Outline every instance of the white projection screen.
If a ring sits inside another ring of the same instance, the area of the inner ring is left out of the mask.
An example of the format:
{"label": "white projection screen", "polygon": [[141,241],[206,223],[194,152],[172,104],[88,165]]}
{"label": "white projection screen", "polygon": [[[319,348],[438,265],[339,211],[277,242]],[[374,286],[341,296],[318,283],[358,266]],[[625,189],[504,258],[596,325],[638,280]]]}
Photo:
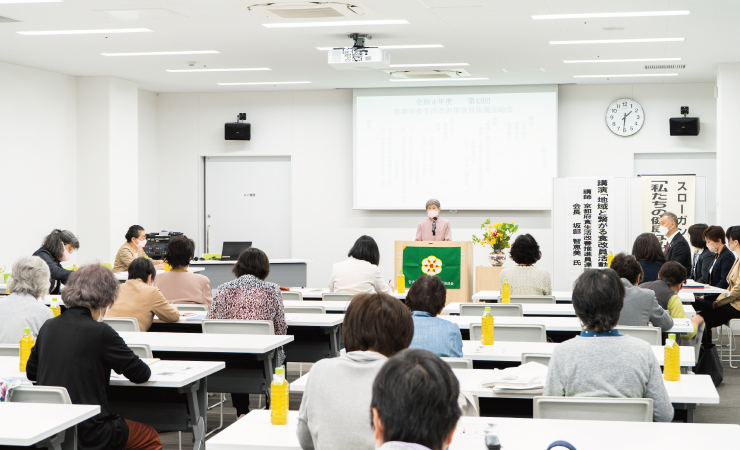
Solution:
{"label": "white projection screen", "polygon": [[557,86],[506,86],[500,87],[453,88],[372,89],[354,91],[354,173],[353,208],[365,210],[419,210],[429,198],[439,198],[444,209],[461,210],[550,210],[552,203],[552,179],[557,177]]}

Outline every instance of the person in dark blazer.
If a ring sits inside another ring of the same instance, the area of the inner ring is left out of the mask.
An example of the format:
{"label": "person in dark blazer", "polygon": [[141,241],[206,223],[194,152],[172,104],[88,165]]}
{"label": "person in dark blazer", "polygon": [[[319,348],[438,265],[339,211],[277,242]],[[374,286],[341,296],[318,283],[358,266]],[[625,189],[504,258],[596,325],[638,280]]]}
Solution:
{"label": "person in dark blazer", "polygon": [[134,383],[147,382],[152,374],[149,366],[134,354],[117,332],[106,323],[100,322],[107,308],[115,301],[119,284],[110,270],[98,264],[93,264],[81,268],[70,276],[61,297],[68,309],[60,316],[49,320],[42,326],[26,367],[28,379],[40,386],[60,386],[66,388],[73,404],[100,405],[100,413],[78,424],[78,448],[82,450],[161,450],[162,446],[156,431],[150,426],[124,419],[111,410],[107,394],[112,370],[124,376]]}
{"label": "person in dark blazer", "polygon": [[[725,244],[725,240],[726,234],[723,228],[719,226],[710,226],[703,232],[703,237],[706,243],[708,250],[716,254],[715,258],[712,262],[709,271],[708,284],[715,287],[725,289],[729,286],[728,277],[736,258],[734,254]],[[697,311],[703,311],[715,308],[715,302],[720,294],[705,294],[702,299],[696,299],[694,306]]]}
{"label": "person in dark blazer", "polygon": [[657,280],[660,269],[666,261],[665,256],[661,248],[659,239],[653,233],[642,233],[635,239],[632,250],[632,254],[639,263],[642,269],[643,275],[642,282],[648,282]]}
{"label": "person in dark blazer", "polygon": [[49,267],[51,277],[50,280],[51,284],[49,294],[56,295],[60,294],[61,285],[67,283],[69,277],[73,272],[62,267],[61,262],[68,261],[71,257],[71,253],[79,248],[79,241],[71,231],[55,229],[47,236],[43,239],[42,246],[33,255],[41,258]]}
{"label": "person in dark blazer", "polygon": [[667,241],[664,248],[666,261],[674,261],[678,262],[686,268],[687,273],[691,273],[691,252],[689,244],[684,237],[679,231],[677,226],[678,220],[677,216],[670,212],[666,212],[661,217],[659,222],[660,226],[659,231],[661,235],[665,236]]}
{"label": "person in dark blazer", "polygon": [[692,263],[692,268],[688,277],[698,283],[707,284],[709,276],[709,269],[716,255],[707,249],[706,244],[703,238],[703,232],[708,228],[708,224],[699,223],[689,227],[688,231],[689,233],[691,246],[695,248]]}

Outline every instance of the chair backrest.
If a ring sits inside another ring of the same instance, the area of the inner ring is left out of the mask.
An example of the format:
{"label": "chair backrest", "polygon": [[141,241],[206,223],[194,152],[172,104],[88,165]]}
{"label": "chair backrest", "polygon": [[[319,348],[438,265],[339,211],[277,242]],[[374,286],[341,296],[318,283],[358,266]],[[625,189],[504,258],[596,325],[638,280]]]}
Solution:
{"label": "chair backrest", "polygon": [[657,327],[647,326],[616,326],[620,334],[632,336],[645,341],[652,345],[661,345],[662,338],[661,337],[661,329]]}
{"label": "chair backrest", "polygon": [[521,304],[464,304],[460,304],[460,316],[477,316],[479,317],[483,315],[486,307],[490,307],[492,316],[512,316],[521,317],[523,314]]}
{"label": "chair backrest", "polygon": [[22,385],[13,389],[9,400],[12,402],[37,403],[68,404],[72,403],[66,388],[53,386],[38,386]]}
{"label": "chair backrest", "polygon": [[208,307],[203,304],[172,304],[181,312],[208,312]]}
{"label": "chair backrest", "polygon": [[534,397],[534,404],[533,417],[543,419],[594,420],[649,422],[653,422],[653,398],[616,398],[594,397],[544,397]]}
{"label": "chair backrest", "polygon": [[534,362],[539,363],[543,365],[548,366],[552,355],[550,354],[534,353],[522,353],[522,365],[530,362]]}
{"label": "chair backrest", "polygon": [[473,363],[472,359],[467,358],[451,357],[442,357],[441,359],[447,363],[451,368],[458,369],[473,369]]}
{"label": "chair backrest", "polygon": [[123,317],[104,317],[103,321],[109,325],[118,332],[139,332],[140,330],[137,318]]}
{"label": "chair backrest", "polygon": [[0,356],[9,356],[20,357],[20,344],[0,344]]}
{"label": "chair backrest", "polygon": [[[517,304],[555,304],[556,300],[554,296],[524,295],[512,295],[510,298],[510,303]],[[501,303],[501,297],[499,297],[497,302]]]}
{"label": "chair backrest", "polygon": [[281,293],[283,300],[294,300],[303,301],[303,297],[302,292],[290,291],[281,291]]}
{"label": "chair backrest", "polygon": [[[546,336],[545,325],[494,325],[494,341],[535,342],[546,342]],[[480,340],[481,336],[481,323],[471,323],[469,332],[471,340]]]}
{"label": "chair backrest", "polygon": [[322,300],[325,301],[349,301],[354,294],[352,293],[323,293],[322,296]]}
{"label": "chair backrest", "polygon": [[256,320],[221,320],[209,319],[202,321],[202,329],[203,333],[229,334],[241,334],[264,335],[274,335],[274,325],[272,321]]}
{"label": "chair backrest", "polygon": [[284,313],[293,313],[314,314],[326,314],[326,308],[323,306],[284,306]]}
{"label": "chair backrest", "polygon": [[153,354],[151,348],[148,344],[128,344],[128,346],[138,357],[143,359],[148,357],[149,359],[153,358]]}

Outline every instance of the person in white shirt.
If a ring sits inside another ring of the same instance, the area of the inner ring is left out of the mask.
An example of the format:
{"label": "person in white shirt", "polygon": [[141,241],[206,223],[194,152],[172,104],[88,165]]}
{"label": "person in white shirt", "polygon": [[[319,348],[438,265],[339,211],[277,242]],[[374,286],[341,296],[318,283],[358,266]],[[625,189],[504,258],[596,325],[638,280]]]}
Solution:
{"label": "person in white shirt", "polygon": [[51,309],[40,302],[49,291],[50,285],[50,271],[48,265],[38,256],[20,257],[13,265],[11,276],[8,280],[8,288],[10,295],[0,299],[0,343],[5,344],[18,344],[23,335],[23,327],[30,327],[33,338],[36,339],[40,329],[45,322],[54,317]]}
{"label": "person in white shirt", "polygon": [[378,266],[380,258],[378,246],[372,237],[363,234],[355,243],[349,252],[347,260],[334,264],[329,285],[330,292],[345,293],[388,293],[392,292],[392,287],[383,281]]}

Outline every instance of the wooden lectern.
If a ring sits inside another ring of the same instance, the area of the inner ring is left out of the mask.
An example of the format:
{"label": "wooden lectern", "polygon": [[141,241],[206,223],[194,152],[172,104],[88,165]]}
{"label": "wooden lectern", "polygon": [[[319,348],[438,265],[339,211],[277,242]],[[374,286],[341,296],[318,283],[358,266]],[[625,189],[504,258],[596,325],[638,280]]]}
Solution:
{"label": "wooden lectern", "polygon": [[[473,246],[472,242],[460,241],[395,241],[395,254],[394,273],[396,277],[401,269],[404,267],[404,249],[408,247],[413,247],[423,249],[430,249],[429,256],[433,256],[435,252],[431,249],[438,248],[448,249],[452,248],[460,250],[459,261],[454,261],[455,265],[459,265],[459,288],[448,288],[447,293],[446,304],[453,302],[470,302],[473,277]],[[407,285],[409,282],[409,275],[405,274],[407,278]],[[394,282],[398,279],[394,277]]]}

